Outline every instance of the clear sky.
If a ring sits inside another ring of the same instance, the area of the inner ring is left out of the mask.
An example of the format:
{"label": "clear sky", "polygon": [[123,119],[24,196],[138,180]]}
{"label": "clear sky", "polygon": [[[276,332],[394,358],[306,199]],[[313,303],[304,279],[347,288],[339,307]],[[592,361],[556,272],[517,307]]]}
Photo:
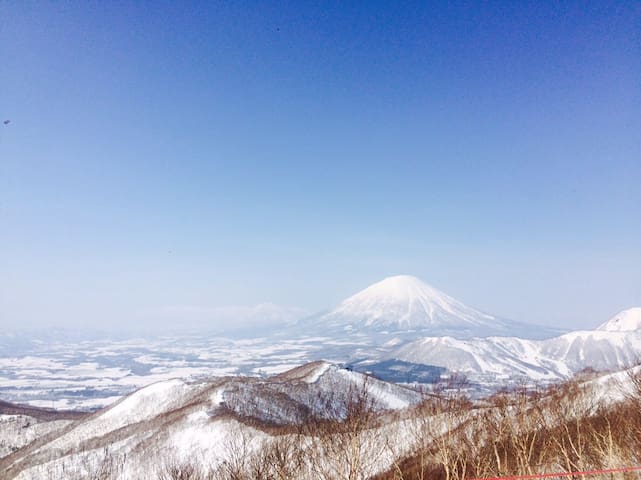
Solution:
{"label": "clear sky", "polygon": [[42,325],[115,326],[180,321],[184,312],[230,311],[267,302],[314,311],[326,308],[373,282],[398,273],[412,274],[472,306],[517,320],[573,328],[592,328],[623,308],[641,305],[641,3],[636,1],[577,2],[365,2],[334,1],[312,2],[0,2],[0,116],[10,124],[0,123],[0,327],[5,330]]}

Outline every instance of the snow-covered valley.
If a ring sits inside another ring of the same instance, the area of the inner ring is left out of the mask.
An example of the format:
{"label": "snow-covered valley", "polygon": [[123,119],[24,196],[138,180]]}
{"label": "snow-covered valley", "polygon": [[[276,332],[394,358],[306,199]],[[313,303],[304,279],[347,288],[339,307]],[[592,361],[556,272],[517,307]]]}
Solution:
{"label": "snow-covered valley", "polygon": [[334,310],[284,324],[282,328],[261,337],[225,337],[204,333],[197,334],[149,335],[137,338],[102,339],[98,337],[80,338],[62,333],[44,335],[0,335],[0,399],[37,406],[87,410],[109,405],[124,395],[151,383],[174,378],[201,380],[224,375],[244,375],[258,378],[279,373],[308,362],[326,360],[396,382],[430,384],[454,374],[464,374],[479,395],[514,384],[526,382],[553,382],[564,379],[583,369],[616,370],[634,364],[641,355],[641,308],[633,308],[620,313],[594,330],[563,333],[498,318],[471,308],[414,277],[404,275],[385,279],[344,300]]}

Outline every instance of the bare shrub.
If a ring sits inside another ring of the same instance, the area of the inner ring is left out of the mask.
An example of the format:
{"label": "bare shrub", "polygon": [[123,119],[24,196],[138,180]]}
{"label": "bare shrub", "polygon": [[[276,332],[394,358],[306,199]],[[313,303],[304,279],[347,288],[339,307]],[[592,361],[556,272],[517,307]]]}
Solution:
{"label": "bare shrub", "polygon": [[375,399],[369,394],[370,382],[366,376],[361,385],[352,385],[346,396],[329,396],[323,399],[324,409],[302,425],[301,434],[307,443],[304,447],[304,463],[314,478],[330,480],[356,480],[368,478],[386,450],[386,443],[380,432],[374,430],[378,423],[378,410]]}
{"label": "bare shrub", "polygon": [[291,480],[299,478],[304,468],[304,462],[300,443],[295,435],[282,435],[271,441],[255,455],[250,462],[251,469],[253,474],[252,478],[270,480]]}
{"label": "bare shrub", "polygon": [[63,478],[67,480],[115,480],[120,477],[124,469],[126,456],[112,452],[106,447],[101,454],[94,453],[78,458],[71,457],[66,461],[50,464],[47,468],[47,478]]}
{"label": "bare shrub", "polygon": [[211,477],[203,473],[199,467],[191,463],[183,463],[176,461],[169,461],[156,472],[156,480],[207,480]]}
{"label": "bare shrub", "polygon": [[469,408],[465,403],[448,401],[442,398],[431,398],[416,411],[416,427],[413,433],[416,448],[409,458],[396,460],[392,469],[378,478],[401,480],[456,480],[474,478],[526,475],[558,471],[571,471],[618,467],[622,465],[636,464],[640,445],[635,425],[641,424],[641,411],[630,402],[601,405],[590,383],[569,382],[552,386],[544,391],[522,388],[496,393],[483,408]]}

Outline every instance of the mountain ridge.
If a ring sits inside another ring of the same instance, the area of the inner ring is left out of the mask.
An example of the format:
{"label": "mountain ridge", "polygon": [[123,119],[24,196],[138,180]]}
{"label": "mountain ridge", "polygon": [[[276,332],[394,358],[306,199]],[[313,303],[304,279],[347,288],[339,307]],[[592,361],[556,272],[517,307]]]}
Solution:
{"label": "mountain ridge", "polygon": [[322,334],[335,336],[340,334],[374,336],[381,335],[389,340],[390,336],[398,335],[406,340],[423,336],[453,336],[459,338],[518,335],[528,338],[539,338],[559,334],[559,330],[514,321],[498,317],[469,306],[414,276],[408,275],[395,275],[379,281],[348,297],[342,301],[332,310],[314,315],[295,323],[307,333]]}
{"label": "mountain ridge", "polygon": [[515,337],[495,337],[460,339],[446,336],[434,337],[424,337],[401,345],[394,351],[389,354],[387,358],[427,365],[443,367],[453,372],[464,373],[474,380],[487,382],[487,378],[506,379],[519,377],[539,381],[547,381],[557,379],[566,379],[586,368],[602,371],[625,368],[636,364],[641,358],[641,329],[633,330],[622,329],[618,330],[597,329],[593,330],[574,331],[543,340],[534,340]]}
{"label": "mountain ridge", "polygon": [[614,316],[609,320],[600,325],[596,330],[603,331],[630,331],[641,330],[641,307],[633,307],[621,311]]}

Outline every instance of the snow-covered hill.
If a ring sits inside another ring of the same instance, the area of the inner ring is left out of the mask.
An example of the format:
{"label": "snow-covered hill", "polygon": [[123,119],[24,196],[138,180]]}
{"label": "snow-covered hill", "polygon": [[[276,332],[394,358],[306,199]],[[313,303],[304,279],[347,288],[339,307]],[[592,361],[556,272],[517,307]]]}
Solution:
{"label": "snow-covered hill", "polygon": [[499,337],[460,339],[449,337],[427,337],[402,345],[388,357],[409,362],[445,367],[452,372],[466,373],[474,380],[487,383],[489,379],[500,380],[523,378],[542,381],[568,378],[575,373],[587,368],[602,371],[622,369],[638,363],[641,358],[641,330],[636,329],[635,314],[638,309],[630,309],[616,316],[594,331],[577,331],[544,340],[530,340],[513,337]]}
{"label": "snow-covered hill", "polygon": [[[40,421],[27,415],[0,415],[0,448],[0,465],[2,480],[31,480],[49,478],[72,480],[88,478],[127,480],[146,478],[293,478],[308,480],[320,478],[349,478],[344,469],[358,468],[358,479],[369,478],[395,465],[426,441],[456,430],[463,424],[483,429],[510,418],[512,411],[524,413],[525,404],[507,405],[482,399],[471,409],[446,392],[444,396],[426,395],[392,384],[388,384],[324,362],[313,362],[264,380],[241,377],[216,378],[206,382],[162,381],[139,390],[112,406],[94,414],[66,420],[52,419]],[[513,400],[535,402],[538,408],[527,411],[560,412],[555,406],[561,400],[568,407],[550,421],[564,421],[566,414],[589,415],[599,406],[608,407],[629,399],[639,399],[638,369],[611,374],[579,377],[576,386],[568,390],[552,388],[551,395],[507,398]],[[269,467],[288,467],[286,476],[264,474]],[[367,400],[359,408],[351,409],[349,403],[358,398]],[[258,466],[263,476],[251,473],[253,466]],[[207,477],[194,475],[199,471],[209,472]],[[234,475],[235,468],[242,469],[243,475]],[[529,345],[522,345],[525,354]]]}
{"label": "snow-covered hill", "polygon": [[632,331],[641,330],[641,307],[635,307],[620,312],[612,318],[598,327],[597,330],[606,331]]}
{"label": "snow-covered hill", "polygon": [[129,479],[148,478],[173,454],[175,462],[207,460],[207,466],[214,467],[241,453],[239,448],[254,452],[275,439],[271,431],[279,426],[307,425],[318,419],[339,419],[349,414],[349,403],[363,397],[381,416],[386,410],[402,409],[419,403],[424,396],[415,391],[368,377],[325,362],[315,362],[267,379],[243,377],[226,377],[200,382],[188,382],[176,379],[156,383],[135,392],[108,408],[55,429],[20,450],[0,459],[0,471],[4,472],[3,479],[75,478],[101,467],[101,463],[108,459],[122,469],[117,478]]}
{"label": "snow-covered hill", "polygon": [[460,339],[476,336],[485,337],[493,335],[520,335],[528,338],[551,335],[551,330],[547,329],[505,320],[470,307],[413,276],[407,275],[399,275],[387,278],[370,286],[346,299],[331,311],[298,323],[305,330],[334,335],[356,334],[362,336],[374,336],[378,334],[394,335],[406,338],[415,338],[421,335],[438,336],[450,335]]}
{"label": "snow-covered hill", "polygon": [[546,357],[540,352],[540,342],[510,337],[498,337],[463,339],[457,339],[450,337],[427,337],[405,345],[391,354],[392,358],[414,363],[446,367],[450,372],[463,373],[475,381],[484,383],[490,380],[494,383],[504,385],[507,379],[528,378],[535,380],[553,380],[571,374],[563,363]]}
{"label": "snow-covered hill", "polygon": [[572,332],[540,343],[540,349],[543,355],[561,362],[566,365],[571,372],[576,372],[586,368],[598,370],[615,370],[633,365],[641,359],[641,332],[625,331],[608,331],[597,330],[593,331],[580,331]]}

